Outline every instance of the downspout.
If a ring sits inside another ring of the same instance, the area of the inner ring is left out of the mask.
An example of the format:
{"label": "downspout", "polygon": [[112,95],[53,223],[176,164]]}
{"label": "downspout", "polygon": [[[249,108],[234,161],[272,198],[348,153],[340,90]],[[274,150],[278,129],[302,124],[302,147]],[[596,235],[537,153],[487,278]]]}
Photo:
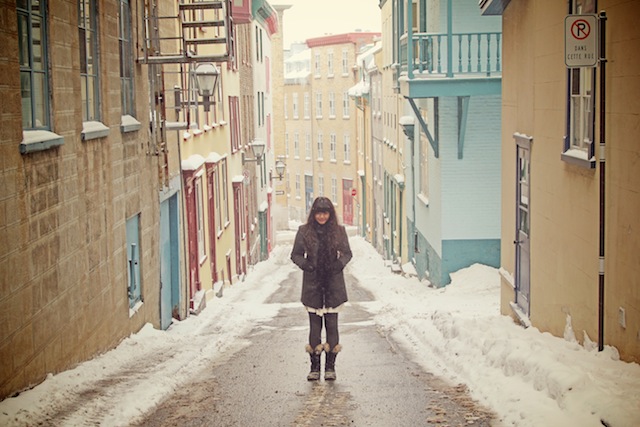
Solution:
{"label": "downspout", "polygon": [[400,263],[402,263],[402,257],[403,239],[402,237],[404,233],[402,225],[403,221],[403,195],[405,186],[404,181],[398,185],[399,191],[399,225],[400,223],[399,230],[399,253]]}
{"label": "downspout", "polygon": [[414,245],[412,252],[415,261],[415,253],[416,247],[415,243],[417,234],[416,217],[416,204],[417,194],[415,180],[415,140],[414,142],[415,135],[413,135],[409,138],[411,145],[411,157],[410,161],[411,173],[412,198],[412,221],[413,225]]}
{"label": "downspout", "polygon": [[407,75],[408,79],[413,79],[413,68],[414,64],[413,55],[413,2],[409,1],[406,13],[407,15]]}
{"label": "downspout", "polygon": [[606,75],[605,71],[606,63],[605,46],[606,12],[602,11],[600,13],[599,44],[600,60],[600,112],[599,116],[600,126],[600,145],[599,160],[600,164],[599,195],[599,214],[600,218],[599,231],[599,302],[598,323],[599,327],[598,338],[598,348],[601,352],[604,348],[604,320],[605,274],[605,159],[605,93]]}
{"label": "downspout", "polygon": [[453,59],[452,32],[453,23],[452,12],[452,0],[448,0],[447,5],[447,77],[453,77],[453,70],[452,63]]}

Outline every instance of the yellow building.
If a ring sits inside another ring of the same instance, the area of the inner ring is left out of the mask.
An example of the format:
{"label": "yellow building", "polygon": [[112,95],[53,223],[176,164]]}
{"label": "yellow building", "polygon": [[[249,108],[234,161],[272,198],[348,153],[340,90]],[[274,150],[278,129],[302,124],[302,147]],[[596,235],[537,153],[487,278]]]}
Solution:
{"label": "yellow building", "polygon": [[309,49],[300,51],[296,55],[306,55],[302,62],[307,61],[308,69],[294,69],[291,73],[301,73],[306,75],[289,75],[285,69],[285,139],[285,155],[287,159],[289,197],[288,202],[290,219],[304,222],[313,199],[320,195],[328,196],[334,203],[340,222],[349,225],[356,225],[357,215],[353,191],[358,185],[359,177],[357,172],[355,106],[348,96],[348,90],[358,82],[357,57],[362,47],[372,42],[377,33],[356,32],[310,39],[305,43]]}
{"label": "yellow building", "polygon": [[[502,153],[502,312],[559,337],[571,326],[580,342],[598,341],[600,349],[605,345],[615,346],[625,361],[640,361],[640,238],[640,191],[640,149],[636,136],[640,106],[635,95],[640,92],[640,57],[630,53],[640,51],[640,35],[633,17],[640,16],[640,2],[609,0],[572,0],[568,2],[511,0],[480,2],[485,14],[501,14],[503,26]],[[599,35],[603,42],[600,52],[606,61],[598,61]],[[565,51],[565,46],[580,46],[572,51]],[[574,52],[590,53],[580,59]],[[607,20],[597,18],[602,10]],[[571,25],[579,20],[581,28]]]}

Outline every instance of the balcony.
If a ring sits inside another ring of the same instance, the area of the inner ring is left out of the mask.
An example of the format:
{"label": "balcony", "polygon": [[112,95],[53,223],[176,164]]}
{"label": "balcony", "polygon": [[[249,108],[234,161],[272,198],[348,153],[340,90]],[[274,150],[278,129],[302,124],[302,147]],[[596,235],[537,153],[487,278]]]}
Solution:
{"label": "balcony", "polygon": [[400,37],[396,76],[400,91],[405,97],[418,98],[445,96],[464,96],[490,94],[499,94],[501,90],[501,59],[502,43],[501,32],[434,33],[426,32],[409,32]]}

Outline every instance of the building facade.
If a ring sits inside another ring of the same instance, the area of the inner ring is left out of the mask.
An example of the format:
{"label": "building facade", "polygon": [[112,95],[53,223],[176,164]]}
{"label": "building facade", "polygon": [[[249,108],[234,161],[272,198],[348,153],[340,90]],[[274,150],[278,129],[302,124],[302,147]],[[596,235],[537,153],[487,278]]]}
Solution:
{"label": "building facade", "polygon": [[[304,222],[314,198],[323,195],[333,200],[340,222],[349,225],[355,225],[358,218],[353,191],[358,185],[357,161],[355,149],[356,132],[355,117],[355,107],[348,94],[349,89],[358,81],[357,66],[357,56],[363,46],[371,43],[378,33],[355,32],[309,39],[306,43],[309,52],[297,55],[308,55],[309,67],[308,76],[285,74],[286,95],[285,106],[285,157],[287,140],[289,145],[288,167],[290,195],[288,203],[291,220]],[[295,73],[305,73],[297,69]]]}
{"label": "building facade", "polygon": [[135,31],[143,25],[127,0],[98,3],[90,0],[56,5],[46,1],[2,2],[3,38],[7,44],[0,59],[6,73],[0,91],[2,98],[2,169],[0,277],[0,308],[2,329],[0,333],[0,398],[41,382],[49,373],[57,373],[117,345],[123,338],[139,330],[146,322],[166,329],[173,317],[182,318],[188,314],[180,204],[180,164],[176,147],[157,133],[149,133],[149,118],[154,116],[155,106],[148,103],[154,67],[137,61]]}
{"label": "building facade", "polygon": [[382,211],[384,250],[386,257],[401,265],[411,261],[419,277],[427,279],[437,287],[450,283],[450,273],[476,263],[498,267],[500,256],[500,171],[501,22],[493,17],[482,17],[474,1],[425,0],[382,2],[384,37],[388,40],[385,46],[392,53],[385,55],[383,92],[387,91],[389,99],[384,112],[384,132],[382,144],[384,205]]}
{"label": "building facade", "polygon": [[[597,342],[600,348],[607,344],[617,348],[623,360],[640,362],[639,260],[638,218],[640,175],[637,159],[640,153],[635,134],[640,106],[633,94],[639,91],[639,58],[628,53],[638,51],[640,36],[631,16],[640,16],[640,3],[631,1],[513,1],[507,2],[481,2],[483,13],[502,15],[504,47],[502,118],[502,222],[501,269],[502,275],[501,310],[526,324],[562,337],[567,326],[572,326],[580,343]],[[599,52],[606,60],[579,67],[565,54],[566,23],[576,15],[585,15],[595,35],[601,34],[603,43]],[[605,13],[606,20],[597,19],[601,11]],[[598,28],[601,22],[606,24],[604,31]]]}
{"label": "building facade", "polygon": [[[277,19],[267,2],[247,2],[249,22],[245,46],[238,38],[232,14],[245,6],[237,1],[185,2],[152,1],[145,4],[143,13],[127,0],[86,1],[55,4],[46,1],[4,2],[1,9],[7,25],[0,30],[9,46],[0,61],[7,73],[7,83],[0,86],[3,101],[1,146],[3,151],[1,208],[0,291],[1,330],[0,335],[0,399],[41,382],[47,374],[59,372],[110,349],[148,323],[162,329],[198,310],[217,292],[243,278],[252,259],[250,209],[259,212],[258,198],[245,178],[245,155],[250,142],[242,139],[243,132],[250,136],[262,131],[269,142],[270,88],[270,61],[262,61],[258,68],[252,54],[261,48],[265,58],[270,57],[269,39],[277,29]],[[250,61],[252,86],[262,91],[260,126],[254,124],[255,93],[242,94],[238,61],[243,57]],[[268,201],[268,181],[261,191],[261,200]],[[264,247],[268,252],[269,230],[264,230]],[[251,127],[240,129],[245,116],[250,118]],[[263,251],[253,262],[268,257]]]}

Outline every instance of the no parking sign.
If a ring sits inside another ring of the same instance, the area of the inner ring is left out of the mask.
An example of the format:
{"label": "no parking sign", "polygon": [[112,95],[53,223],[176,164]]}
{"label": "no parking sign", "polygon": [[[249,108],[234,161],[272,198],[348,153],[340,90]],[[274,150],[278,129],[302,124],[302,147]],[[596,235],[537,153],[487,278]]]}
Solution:
{"label": "no parking sign", "polygon": [[597,65],[598,55],[597,47],[598,19],[596,15],[568,15],[565,19],[565,62],[566,66],[571,68],[586,67],[593,67]]}

